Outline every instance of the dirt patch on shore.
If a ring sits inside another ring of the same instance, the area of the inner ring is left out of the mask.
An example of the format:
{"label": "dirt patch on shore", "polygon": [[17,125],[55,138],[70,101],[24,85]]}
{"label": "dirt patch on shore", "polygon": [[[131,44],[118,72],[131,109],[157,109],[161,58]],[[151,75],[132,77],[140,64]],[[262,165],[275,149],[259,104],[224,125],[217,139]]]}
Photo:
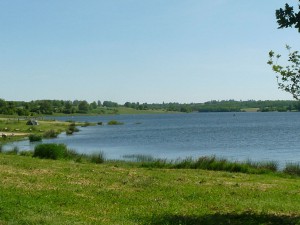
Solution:
{"label": "dirt patch on shore", "polygon": [[3,137],[3,135],[8,137],[17,136],[27,136],[28,134],[29,133],[24,133],[10,132],[1,132],[1,136],[0,137]]}

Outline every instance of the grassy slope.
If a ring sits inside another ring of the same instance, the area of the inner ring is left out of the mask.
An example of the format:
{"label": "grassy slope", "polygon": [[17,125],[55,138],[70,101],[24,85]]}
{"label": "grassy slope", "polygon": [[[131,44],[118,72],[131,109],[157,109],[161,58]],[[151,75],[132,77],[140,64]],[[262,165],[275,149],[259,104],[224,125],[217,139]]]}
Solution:
{"label": "grassy slope", "polygon": [[235,173],[194,170],[150,169],[138,168],[137,164],[113,163],[106,163],[101,165],[76,163],[71,161],[60,161],[44,160],[27,157],[0,154],[0,224],[127,224],[247,224],[296,224],[300,224],[300,179],[270,175],[254,175]]}

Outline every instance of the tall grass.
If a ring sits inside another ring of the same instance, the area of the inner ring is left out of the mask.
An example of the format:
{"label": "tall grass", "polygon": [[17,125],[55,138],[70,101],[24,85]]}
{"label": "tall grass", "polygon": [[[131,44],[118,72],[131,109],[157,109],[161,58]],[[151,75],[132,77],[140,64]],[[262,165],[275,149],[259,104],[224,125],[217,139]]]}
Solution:
{"label": "tall grass", "polygon": [[140,162],[152,162],[154,159],[154,157],[150,155],[136,154],[127,154],[122,156],[124,157],[122,158],[127,159],[131,161]]}
{"label": "tall grass", "polygon": [[73,160],[76,162],[84,162],[82,161],[90,162],[98,164],[104,163],[105,161],[104,153],[102,152],[97,153],[89,155],[76,153],[78,152],[74,151],[76,150],[68,149],[66,145],[62,144],[41,144],[36,146],[33,153],[33,157],[34,157],[57,160],[58,159]]}
{"label": "tall grass", "polygon": [[283,172],[290,175],[300,176],[300,164],[298,163],[287,163],[285,168],[284,168]]}
{"label": "tall grass", "polygon": [[222,158],[218,158],[215,156],[204,156],[197,159],[187,158],[182,160],[178,159],[179,160],[172,161],[157,159],[149,160],[145,161],[141,161],[141,166],[144,167],[162,168],[181,169],[201,169],[205,170],[226,171],[233,172],[252,173],[256,173],[258,174],[263,173],[276,172],[278,168],[277,162],[250,162],[252,161],[240,162],[234,161],[232,162]]}
{"label": "tall grass", "polygon": [[54,159],[54,160],[58,159],[65,158],[67,154],[67,149],[66,145],[62,144],[41,144],[36,146],[35,147],[33,157],[43,158],[50,159]]}
{"label": "tall grass", "polygon": [[85,157],[88,157],[89,161],[93,163],[100,164],[104,163],[105,159],[105,156],[103,152],[101,150],[99,153],[95,153],[91,155]]}
{"label": "tall grass", "polygon": [[4,153],[11,155],[17,155],[19,152],[19,148],[16,146],[15,146],[10,150],[9,150]]}

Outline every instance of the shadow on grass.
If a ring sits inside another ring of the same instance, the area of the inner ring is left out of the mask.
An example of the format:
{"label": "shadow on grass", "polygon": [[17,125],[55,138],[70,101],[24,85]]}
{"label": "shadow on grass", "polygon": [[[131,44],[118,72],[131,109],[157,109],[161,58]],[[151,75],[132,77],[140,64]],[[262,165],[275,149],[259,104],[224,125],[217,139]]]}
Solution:
{"label": "shadow on grass", "polygon": [[196,216],[190,216],[170,215],[154,217],[147,219],[144,224],[157,225],[230,225],[259,225],[257,224],[264,225],[300,225],[300,216],[285,216],[267,215],[263,214],[259,215],[251,214],[228,214],[224,215],[220,214],[212,214],[214,215]]}

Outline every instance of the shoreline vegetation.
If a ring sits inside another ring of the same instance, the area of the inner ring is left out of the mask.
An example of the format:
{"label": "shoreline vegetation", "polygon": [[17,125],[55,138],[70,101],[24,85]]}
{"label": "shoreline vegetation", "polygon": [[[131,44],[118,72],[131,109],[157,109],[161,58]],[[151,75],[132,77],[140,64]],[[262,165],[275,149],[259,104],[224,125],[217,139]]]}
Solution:
{"label": "shoreline vegetation", "polygon": [[[80,131],[79,127],[96,126],[102,126],[105,124],[102,122],[93,123],[87,122],[75,122],[71,120],[65,122],[61,121],[51,120],[46,120],[42,117],[34,119],[30,117],[10,117],[6,118],[0,118],[0,144],[3,144],[16,141],[23,140],[28,138],[30,142],[40,141],[44,138],[47,139],[52,138],[56,138],[59,134],[64,132],[68,135],[72,135],[74,132],[78,132]],[[123,125],[123,123],[115,120],[112,120],[107,122],[108,123],[104,125]],[[37,124],[31,124],[32,121]]]}
{"label": "shoreline vegetation", "polygon": [[60,116],[73,115],[104,115],[127,114],[144,114],[171,113],[210,112],[268,112],[275,111],[279,112],[296,111],[300,111],[300,105],[299,101],[291,100],[266,100],[262,101],[250,100],[246,101],[226,100],[219,101],[213,100],[202,103],[178,103],[174,102],[166,103],[150,103],[128,102],[121,104],[110,101],[106,101],[102,102],[98,100],[90,103],[85,100],[80,101],[78,100],[71,101],[61,100],[37,100],[28,102],[20,101],[5,101],[4,99],[0,99],[0,115],[8,117],[24,116],[31,117],[40,117],[44,115]]}
{"label": "shoreline vegetation", "polygon": [[[261,224],[300,224],[300,212],[299,177],[281,172],[273,172],[274,164],[266,170],[266,163],[260,163],[246,162],[253,170],[231,171],[215,169],[217,164],[221,164],[227,168],[238,168],[237,162],[231,162],[213,157],[203,157],[196,160],[188,159],[171,163],[146,156],[138,155],[126,156],[135,160],[130,162],[105,160],[105,156],[101,153],[89,156],[82,156],[62,145],[43,145],[36,148],[34,152],[20,152],[16,149],[0,153],[1,206],[0,224],[130,224],[155,224],[176,225],[183,224],[187,225],[198,224],[244,224],[248,225]],[[59,157],[53,160],[49,150],[52,149]],[[199,166],[201,161],[204,166],[212,165],[212,168],[194,167],[195,163]],[[261,172],[254,171],[261,165]]]}
{"label": "shoreline vegetation", "polygon": [[286,163],[285,168],[279,169],[277,161],[253,161],[249,160],[243,161],[230,161],[224,158],[220,158],[213,155],[211,156],[203,156],[196,158],[188,157],[184,159],[171,160],[156,158],[149,155],[138,155],[140,154],[124,155],[122,160],[106,160],[105,155],[102,151],[92,154],[81,154],[72,149],[70,149],[64,144],[57,144],[51,143],[44,144],[43,143],[36,145],[34,151],[27,150],[21,151],[16,147],[9,150],[3,151],[1,144],[0,147],[0,154],[5,155],[15,155],[33,157],[42,159],[65,160],[73,161],[76,163],[88,163],[92,162],[98,164],[106,162],[113,163],[119,163],[131,165],[136,167],[147,168],[172,169],[194,169],[201,170],[224,171],[235,173],[258,174],[265,174],[286,175],[300,177],[300,163]]}

